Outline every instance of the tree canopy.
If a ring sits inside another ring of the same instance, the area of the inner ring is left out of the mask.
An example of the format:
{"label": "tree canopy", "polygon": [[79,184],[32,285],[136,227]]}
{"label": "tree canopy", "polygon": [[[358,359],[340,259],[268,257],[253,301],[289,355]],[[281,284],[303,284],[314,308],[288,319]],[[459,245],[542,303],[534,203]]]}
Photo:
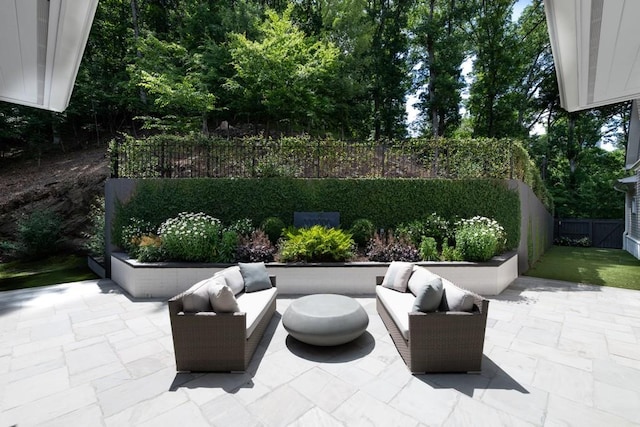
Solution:
{"label": "tree canopy", "polygon": [[[25,147],[36,152],[56,141],[64,146],[104,142],[122,133],[137,136],[160,131],[176,133],[211,132],[224,123],[267,138],[300,133],[351,140],[386,140],[418,136],[468,136],[524,139],[558,202],[557,215],[620,217],[623,203],[621,195],[614,193],[601,210],[593,196],[611,186],[611,180],[624,174],[621,153],[604,151],[598,146],[603,140],[623,148],[629,107],[628,103],[570,114],[561,109],[542,0],[534,0],[515,20],[513,0],[231,0],[100,0],[69,108],[61,115],[0,102],[0,152]],[[406,119],[406,104],[409,96],[415,96],[418,119],[409,129]],[[530,136],[532,129],[544,129],[543,135]],[[470,65],[471,71],[466,77],[462,70]]]}

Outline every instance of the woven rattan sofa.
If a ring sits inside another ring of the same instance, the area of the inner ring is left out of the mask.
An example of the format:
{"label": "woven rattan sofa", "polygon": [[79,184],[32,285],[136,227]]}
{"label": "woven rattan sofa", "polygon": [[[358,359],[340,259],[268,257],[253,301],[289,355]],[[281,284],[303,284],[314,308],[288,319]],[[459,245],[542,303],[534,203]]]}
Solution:
{"label": "woven rattan sofa", "polygon": [[[235,266],[221,271],[211,278],[198,283],[186,291],[170,299],[168,305],[175,353],[176,367],[178,371],[212,372],[241,372],[246,370],[267,327],[276,309],[276,276],[268,276],[271,287],[249,293],[238,287],[239,267]],[[236,283],[235,291],[238,311],[221,313],[208,309],[198,311],[190,310],[184,304],[193,305],[189,297],[209,286],[212,280],[221,283]]]}
{"label": "woven rattan sofa", "polygon": [[[440,278],[445,288],[438,308],[432,312],[415,311],[413,306],[416,296],[408,289],[404,292],[382,286],[385,277],[377,277],[376,296],[376,304],[377,310],[402,358],[411,372],[416,373],[459,372],[480,372],[481,368],[488,307],[488,300],[478,295],[460,289],[445,279]],[[448,309],[446,299],[447,291],[451,295],[463,291],[469,299],[468,304],[473,306],[467,311],[453,311]]]}

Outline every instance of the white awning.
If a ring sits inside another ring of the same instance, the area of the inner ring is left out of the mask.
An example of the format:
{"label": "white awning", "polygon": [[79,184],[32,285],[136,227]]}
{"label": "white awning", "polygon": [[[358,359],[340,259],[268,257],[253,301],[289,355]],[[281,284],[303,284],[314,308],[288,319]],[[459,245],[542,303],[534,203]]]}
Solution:
{"label": "white awning", "polygon": [[558,81],[561,103],[566,110],[573,111],[607,105],[640,97],[640,41],[638,25],[640,21],[640,0],[544,0],[545,10]]}
{"label": "white awning", "polygon": [[59,112],[65,110],[68,104],[99,0],[0,0],[0,100]]}
{"label": "white awning", "polygon": [[622,184],[634,184],[638,182],[638,176],[636,175],[632,175],[634,176],[631,176],[619,179],[618,182]]}

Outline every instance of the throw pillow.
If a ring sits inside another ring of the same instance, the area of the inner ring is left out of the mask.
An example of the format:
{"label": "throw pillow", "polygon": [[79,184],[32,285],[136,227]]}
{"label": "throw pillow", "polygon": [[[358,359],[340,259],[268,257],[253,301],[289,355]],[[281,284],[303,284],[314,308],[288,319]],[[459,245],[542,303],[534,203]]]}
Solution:
{"label": "throw pillow", "polygon": [[217,281],[212,281],[208,288],[208,291],[211,305],[216,313],[227,313],[238,312],[239,310],[238,304],[234,294],[230,287],[221,281],[215,280]]}
{"label": "throw pillow", "polygon": [[183,304],[183,311],[186,313],[195,313],[205,311],[211,311],[210,301],[208,291],[208,285],[211,279],[206,279],[197,283],[188,290],[185,293],[182,298]]}
{"label": "throw pillow", "polygon": [[435,312],[439,307],[441,303],[443,292],[443,283],[440,277],[419,266],[413,273],[409,282],[409,287],[412,293],[416,296],[412,310],[428,313],[429,312]]}
{"label": "throw pillow", "polygon": [[413,270],[413,264],[408,262],[393,261],[389,266],[382,282],[382,286],[401,292],[406,292],[409,279]]}
{"label": "throw pillow", "polygon": [[242,275],[238,266],[233,266],[225,269],[218,273],[220,275],[223,277],[225,282],[236,296],[238,294],[243,291],[244,291],[245,287],[244,280]]}
{"label": "throw pillow", "polygon": [[264,262],[259,262],[257,263],[239,263],[240,271],[244,280],[245,290],[248,293],[268,289],[272,287]]}
{"label": "throw pillow", "polygon": [[459,288],[445,280],[443,283],[444,291],[442,298],[442,302],[439,309],[441,311],[458,311],[469,312],[473,310],[474,300],[474,296],[469,292]]}

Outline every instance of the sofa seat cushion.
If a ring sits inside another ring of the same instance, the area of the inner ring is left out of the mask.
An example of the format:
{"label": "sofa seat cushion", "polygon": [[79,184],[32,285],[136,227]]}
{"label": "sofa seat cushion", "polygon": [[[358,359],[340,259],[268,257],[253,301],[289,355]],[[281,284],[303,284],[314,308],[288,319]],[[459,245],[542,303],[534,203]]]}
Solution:
{"label": "sofa seat cushion", "polygon": [[404,293],[398,292],[392,289],[381,286],[376,286],[376,293],[382,303],[389,313],[391,317],[403,336],[405,340],[409,340],[409,313],[413,311],[413,308],[415,297],[412,293]]}
{"label": "sofa seat cushion", "polygon": [[277,293],[277,288],[273,287],[272,288],[260,291],[247,293],[243,293],[237,296],[237,300],[240,312],[246,313],[246,338],[250,337],[256,328],[259,322],[264,316],[272,302],[276,299]]}
{"label": "sofa seat cushion", "polygon": [[213,277],[220,276],[224,277],[226,283],[235,295],[237,295],[245,290],[245,285],[243,277],[240,271],[239,266],[232,266],[225,269],[217,273]]}
{"label": "sofa seat cushion", "polygon": [[208,278],[196,283],[185,292],[182,297],[183,307],[183,311],[186,313],[211,312],[212,308],[209,295],[209,286],[212,282],[213,278]]}

